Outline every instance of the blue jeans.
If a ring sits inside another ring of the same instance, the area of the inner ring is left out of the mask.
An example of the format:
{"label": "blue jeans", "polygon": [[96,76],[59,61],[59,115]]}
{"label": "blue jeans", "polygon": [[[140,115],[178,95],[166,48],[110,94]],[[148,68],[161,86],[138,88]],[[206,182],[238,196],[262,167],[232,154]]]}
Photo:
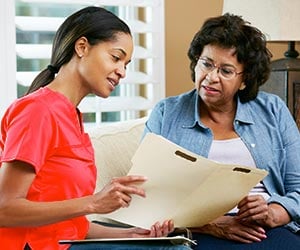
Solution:
{"label": "blue jeans", "polygon": [[140,250],[144,249],[163,250],[191,250],[191,248],[185,245],[173,245],[170,243],[153,243],[149,244],[149,242],[145,243],[142,242],[138,243],[137,242],[131,243],[119,243],[121,242],[115,243],[110,243],[112,242],[108,243],[91,243],[79,244],[75,244],[70,247],[70,250],[109,250],[113,249],[120,250]]}
{"label": "blue jeans", "polygon": [[209,250],[270,250],[300,250],[300,235],[292,232],[284,227],[278,227],[276,228],[270,229],[266,232],[267,238],[260,242],[250,243],[243,243],[217,238],[210,235],[200,234],[197,233],[193,234],[193,239],[197,241],[198,245],[192,248],[198,250],[202,249]]}

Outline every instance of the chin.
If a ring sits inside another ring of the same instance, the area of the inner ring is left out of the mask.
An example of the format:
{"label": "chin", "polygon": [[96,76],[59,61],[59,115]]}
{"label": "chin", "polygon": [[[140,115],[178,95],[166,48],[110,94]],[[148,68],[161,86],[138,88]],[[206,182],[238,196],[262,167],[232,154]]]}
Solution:
{"label": "chin", "polygon": [[109,97],[111,93],[112,92],[106,93],[102,93],[104,92],[98,93],[100,92],[94,92],[95,95],[102,98],[106,98],[105,99]]}

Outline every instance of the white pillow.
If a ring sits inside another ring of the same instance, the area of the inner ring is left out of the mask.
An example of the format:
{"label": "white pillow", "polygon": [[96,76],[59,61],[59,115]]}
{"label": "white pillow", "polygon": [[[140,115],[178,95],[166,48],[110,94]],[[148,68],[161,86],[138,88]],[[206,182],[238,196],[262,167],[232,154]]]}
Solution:
{"label": "white pillow", "polygon": [[[117,122],[107,125],[103,125],[98,127],[87,129],[93,145],[95,153],[95,158],[97,169],[97,180],[95,193],[99,191],[114,177],[123,176],[127,174],[132,165],[131,158],[132,158],[140,143],[142,134],[144,129],[144,125],[147,119],[146,117],[138,119],[121,122]],[[94,220],[111,223],[116,223],[97,214],[93,214],[87,217],[92,221]]]}
{"label": "white pillow", "polygon": [[104,185],[110,181],[112,177],[121,176],[126,175],[132,165],[131,159],[140,143],[145,122],[147,117],[126,121],[113,123],[108,125],[104,125],[86,130],[89,134],[94,147],[96,164],[98,173],[97,174],[97,186],[96,191],[99,191]]}

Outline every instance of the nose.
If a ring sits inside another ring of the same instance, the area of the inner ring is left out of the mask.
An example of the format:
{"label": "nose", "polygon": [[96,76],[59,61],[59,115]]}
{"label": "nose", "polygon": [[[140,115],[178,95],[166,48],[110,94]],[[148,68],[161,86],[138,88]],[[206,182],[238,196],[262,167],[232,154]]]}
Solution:
{"label": "nose", "polygon": [[126,69],[124,65],[120,65],[117,69],[116,71],[117,75],[121,78],[124,78],[126,75]]}
{"label": "nose", "polygon": [[219,69],[218,67],[214,67],[211,71],[207,73],[207,74],[212,81],[216,79],[219,79]]}

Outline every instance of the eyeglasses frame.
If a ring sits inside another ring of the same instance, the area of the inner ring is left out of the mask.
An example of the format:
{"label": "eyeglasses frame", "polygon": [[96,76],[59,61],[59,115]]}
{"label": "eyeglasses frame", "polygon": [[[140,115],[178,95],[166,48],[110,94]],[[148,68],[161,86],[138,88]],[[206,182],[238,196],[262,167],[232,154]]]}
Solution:
{"label": "eyeglasses frame", "polygon": [[[210,71],[208,71],[204,69],[200,66],[201,68],[201,70],[205,71],[207,74],[213,72],[216,68],[217,70],[218,75],[220,71],[220,68],[225,67],[221,65],[222,66],[216,66],[218,65],[214,63],[213,60],[212,60],[208,58],[203,57],[199,57],[197,60],[197,64],[199,60],[204,61],[208,63],[211,63],[213,67],[212,68]],[[224,77],[224,74],[223,76],[221,72],[220,74],[221,78],[227,80],[231,80],[241,74],[245,72],[244,71],[238,72],[236,70],[234,66],[229,66],[231,67],[235,70],[233,70],[234,75],[231,77],[230,78]]]}

